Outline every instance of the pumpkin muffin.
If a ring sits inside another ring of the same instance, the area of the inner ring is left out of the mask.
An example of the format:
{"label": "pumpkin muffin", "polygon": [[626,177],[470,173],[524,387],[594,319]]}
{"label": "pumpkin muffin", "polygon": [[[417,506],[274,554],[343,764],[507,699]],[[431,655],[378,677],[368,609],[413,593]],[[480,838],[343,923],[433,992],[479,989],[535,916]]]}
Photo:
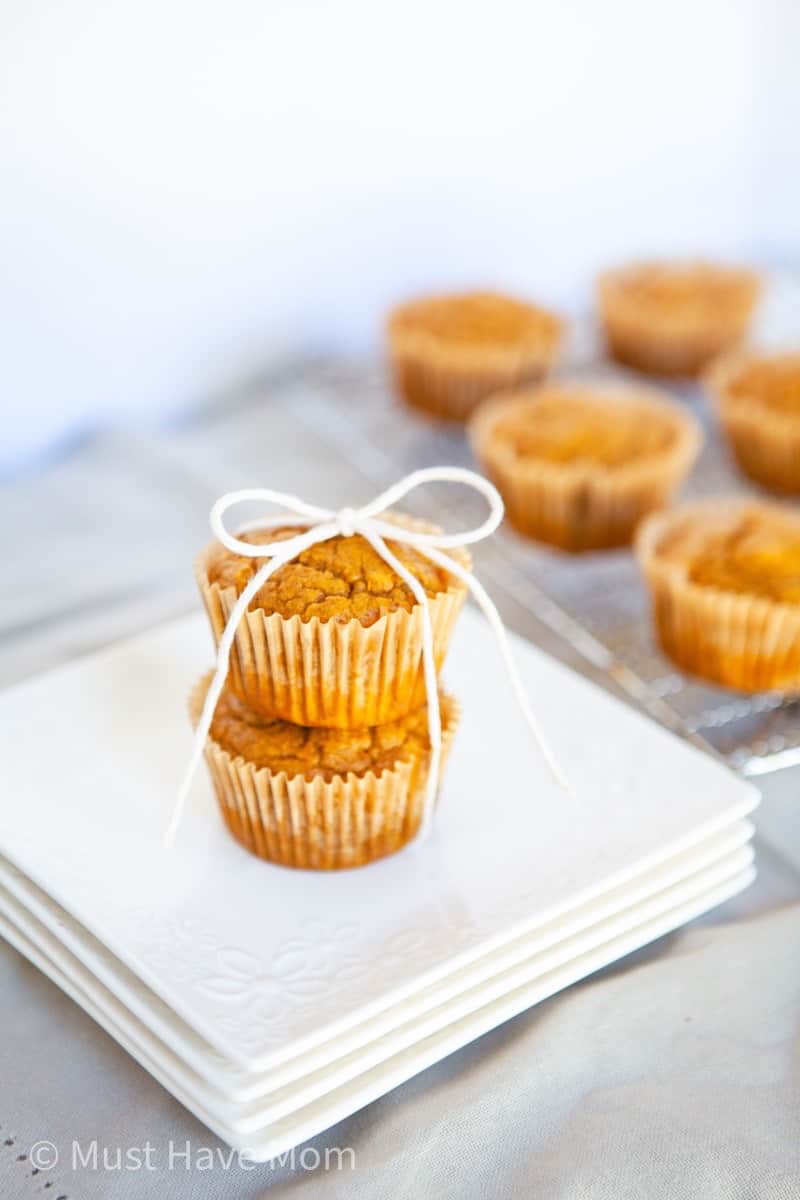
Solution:
{"label": "pumpkin muffin", "polygon": [[765,487],[786,494],[800,494],[800,352],[775,354],[738,354],[721,359],[709,369],[707,383],[737,462],[746,474]]}
{"label": "pumpkin muffin", "polygon": [[[229,682],[233,691],[262,714],[302,725],[354,729],[380,724],[400,718],[425,703],[423,657],[423,609],[406,585],[361,536],[335,537],[311,547],[277,570],[253,600],[236,633],[230,659]],[[214,541],[200,556],[196,565],[198,583],[217,644],[238,597],[265,559],[241,557]],[[437,669],[441,668],[466,591],[465,585],[410,546],[389,542],[390,549],[421,583],[429,599]],[[299,528],[245,532],[241,539],[256,544],[294,536]],[[427,532],[438,532],[435,526],[385,514],[385,518]],[[456,563],[468,567],[471,559],[464,549],[449,552]]]}
{"label": "pumpkin muffin", "polygon": [[542,379],[552,366],[564,330],[561,320],[548,310],[490,291],[432,297],[408,303],[393,310],[388,321],[388,338],[391,364],[397,389],[410,405],[440,418],[464,421],[483,398],[499,390]]}
{"label": "pumpkin muffin", "polygon": [[690,469],[702,442],[698,425],[686,411],[656,390],[562,382],[489,400],[482,405],[469,424],[474,453],[503,496],[509,520],[520,533],[568,551],[582,551],[628,545],[637,524],[645,514],[664,505]]}
{"label": "pumpkin muffin", "polygon": [[611,355],[619,362],[649,374],[665,376],[695,376],[716,356],[740,342],[746,334],[759,293],[759,279],[753,272],[697,262],[672,263],[640,263],[604,273],[598,280],[599,311]]}
{"label": "pumpkin muffin", "polygon": [[681,668],[715,683],[747,692],[777,689],[794,692],[800,690],[800,515],[782,506],[735,498],[698,502],[652,517],[641,526],[636,539],[637,553],[651,593],[656,631],[662,648]]}
{"label": "pumpkin muffin", "polygon": [[[327,870],[363,865],[399,850],[417,834],[423,816],[430,754],[426,706],[388,724],[359,730],[305,728],[258,714],[227,687],[219,699],[206,748],[206,757],[222,816],[233,837],[256,856],[287,866]],[[458,706],[450,696],[440,695],[442,727],[442,767],[458,722]],[[210,673],[197,684],[190,698],[190,716],[197,723],[211,678]]]}

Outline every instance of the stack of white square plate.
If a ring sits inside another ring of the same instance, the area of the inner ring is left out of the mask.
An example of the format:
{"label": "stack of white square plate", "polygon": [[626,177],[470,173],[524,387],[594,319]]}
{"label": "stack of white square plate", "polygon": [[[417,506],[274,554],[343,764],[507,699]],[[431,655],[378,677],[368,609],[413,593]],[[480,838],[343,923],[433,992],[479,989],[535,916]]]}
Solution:
{"label": "stack of white square plate", "polygon": [[568,793],[554,785],[517,710],[490,632],[470,609],[461,619],[446,671],[446,685],[461,701],[463,712],[432,835],[398,855],[362,870],[326,874],[279,869],[252,858],[226,835],[204,776],[199,782],[176,846],[167,852],[161,842],[191,739],[185,708],[188,689],[210,660],[211,646],[202,616],[188,618],[5,692],[0,697],[0,758],[5,772],[0,808],[0,931],[219,1136],[255,1159],[271,1158],[324,1129],[494,1026],[727,899],[753,879],[750,812],[758,794],[728,770],[519,640],[513,648],[553,750],[569,777]]}

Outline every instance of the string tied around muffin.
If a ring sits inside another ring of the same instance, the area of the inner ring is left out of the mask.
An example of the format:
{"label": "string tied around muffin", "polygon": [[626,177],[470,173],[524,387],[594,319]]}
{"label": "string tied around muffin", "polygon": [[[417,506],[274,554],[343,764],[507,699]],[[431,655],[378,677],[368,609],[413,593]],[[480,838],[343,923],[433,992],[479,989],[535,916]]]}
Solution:
{"label": "string tied around muffin", "polygon": [[[202,757],[220,696],[225,685],[235,634],[253,599],[272,575],[312,546],[335,537],[361,535],[407,587],[422,611],[422,654],[431,754],[427,778],[422,819],[417,837],[422,838],[429,828],[438,784],[442,749],[442,728],[433,631],[428,596],[422,584],[391,550],[386,540],[412,547],[434,564],[463,581],[490,624],[518,704],[555,782],[566,790],[568,785],[541,731],[515,663],[504,624],[494,603],[477,578],[445,551],[481,541],[495,532],[504,517],[504,504],[499,492],[487,478],[460,467],[431,467],[410,473],[361,508],[346,506],[337,511],[315,506],[291,494],[267,488],[251,488],[226,493],[211,508],[210,524],[215,537],[232,553],[249,558],[265,559],[239,595],[219,640],[215,670],[197,723],[192,753],[180,787],[165,839],[167,847],[174,843],[191,786]],[[487,500],[490,511],[484,521],[474,528],[454,534],[425,532],[381,519],[393,505],[416,488],[429,483],[457,483],[473,488]],[[274,516],[258,518],[239,527],[238,533],[283,528],[288,524],[305,527],[301,533],[272,542],[249,542],[229,532],[223,520],[230,509],[245,502],[279,504],[284,511]]]}
{"label": "string tied around muffin", "polygon": [[357,527],[358,515],[355,509],[351,507],[344,507],[336,515],[335,520],[339,530],[343,536],[350,537],[355,534]]}

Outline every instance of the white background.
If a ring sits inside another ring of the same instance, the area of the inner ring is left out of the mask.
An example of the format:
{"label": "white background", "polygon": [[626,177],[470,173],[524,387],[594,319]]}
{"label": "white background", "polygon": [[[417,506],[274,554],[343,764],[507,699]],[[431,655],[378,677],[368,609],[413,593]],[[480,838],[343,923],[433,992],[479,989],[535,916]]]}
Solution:
{"label": "white background", "polygon": [[635,254],[687,252],[790,265],[800,254],[800,174],[798,167],[800,7],[791,0],[568,1],[564,3],[337,0],[0,0],[0,403],[8,415],[0,459],[13,466],[75,425],[144,417],[181,407],[240,373],[299,350],[374,350],[386,304],[416,290],[462,284],[497,284],[573,311],[591,304],[591,277],[598,267]]}

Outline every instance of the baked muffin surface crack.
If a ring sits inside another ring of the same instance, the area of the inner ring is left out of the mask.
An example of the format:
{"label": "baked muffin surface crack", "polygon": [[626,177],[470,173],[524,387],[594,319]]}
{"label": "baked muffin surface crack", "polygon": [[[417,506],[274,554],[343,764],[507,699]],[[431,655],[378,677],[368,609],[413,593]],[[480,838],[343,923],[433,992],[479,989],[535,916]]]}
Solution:
{"label": "baked muffin surface crack", "polygon": [[[402,609],[409,611],[418,603],[412,592],[362,536],[338,536],[312,546],[276,572],[259,591],[250,606],[251,610],[260,609],[287,617],[298,615],[304,622],[314,618],[344,622],[357,618],[364,626],[372,625],[386,613]],[[209,581],[223,588],[233,586],[239,595],[266,559],[241,557],[220,546],[215,552],[209,571]],[[389,548],[420,582],[429,597],[448,589],[451,577],[413,547],[389,541]],[[256,530],[241,535],[241,540],[254,544],[283,540],[301,533],[300,527],[287,527],[275,530]]]}

